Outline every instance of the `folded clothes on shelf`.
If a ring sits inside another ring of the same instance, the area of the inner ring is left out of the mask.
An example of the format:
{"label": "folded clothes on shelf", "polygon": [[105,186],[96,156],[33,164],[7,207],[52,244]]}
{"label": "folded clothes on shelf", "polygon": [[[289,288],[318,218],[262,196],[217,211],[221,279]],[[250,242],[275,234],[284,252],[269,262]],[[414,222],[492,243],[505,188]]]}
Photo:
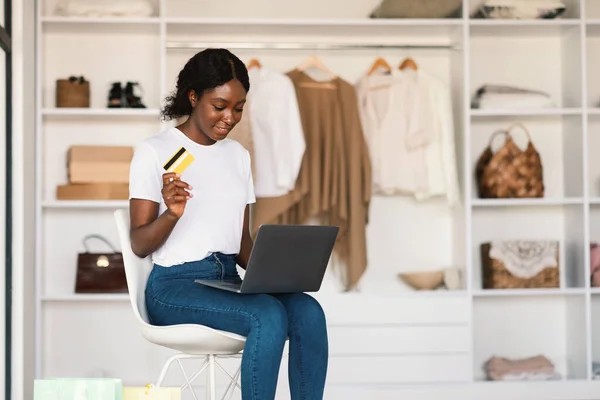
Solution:
{"label": "folded clothes on shelf", "polygon": [[561,1],[555,0],[530,0],[526,1],[518,0],[484,0],[471,16],[474,18],[502,19],[553,19],[561,17],[566,12],[567,8],[565,4]]}
{"label": "folded clothes on shelf", "polygon": [[496,381],[503,380],[557,380],[561,379],[560,374],[556,373],[554,366],[549,359],[542,355],[520,359],[511,359],[494,356],[484,363],[484,368],[487,379]]}
{"label": "folded clothes on shelf", "polygon": [[600,362],[598,362],[594,361],[592,364],[592,379],[596,380],[600,380]]}
{"label": "folded clothes on shelf", "polygon": [[486,109],[519,108],[525,107],[528,108],[547,108],[556,106],[554,102],[548,94],[542,91],[505,85],[500,85],[486,84],[477,89],[472,100],[472,108]]}
{"label": "folded clothes on shelf", "polygon": [[54,11],[55,15],[74,17],[149,17],[153,15],[155,11],[153,4],[150,0],[130,0],[126,1],[116,0],[106,0],[102,1],[92,0],[57,0]]}
{"label": "folded clothes on shelf", "polygon": [[600,287],[600,245],[595,242],[590,242],[590,265],[591,287]]}

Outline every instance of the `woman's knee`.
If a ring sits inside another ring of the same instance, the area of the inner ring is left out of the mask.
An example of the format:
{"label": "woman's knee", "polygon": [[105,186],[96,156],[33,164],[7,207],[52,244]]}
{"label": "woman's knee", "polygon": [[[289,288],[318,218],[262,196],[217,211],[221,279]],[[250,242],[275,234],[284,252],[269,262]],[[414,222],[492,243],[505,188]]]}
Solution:
{"label": "woman's knee", "polygon": [[287,302],[288,315],[290,319],[298,321],[305,321],[308,323],[324,326],[326,325],[326,319],[324,311],[319,302],[313,297],[304,293],[298,293],[290,296]]}
{"label": "woman's knee", "polygon": [[287,336],[288,326],[288,317],[287,312],[282,303],[275,298],[269,295],[260,295],[253,314],[255,328],[259,328],[261,332],[261,336],[268,336],[270,340],[284,341]]}

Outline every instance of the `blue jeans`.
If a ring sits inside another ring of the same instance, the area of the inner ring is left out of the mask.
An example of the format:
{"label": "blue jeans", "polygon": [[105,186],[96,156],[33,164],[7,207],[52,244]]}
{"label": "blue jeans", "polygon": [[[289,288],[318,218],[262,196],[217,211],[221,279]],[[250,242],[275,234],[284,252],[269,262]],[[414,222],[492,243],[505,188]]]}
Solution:
{"label": "blue jeans", "polygon": [[289,356],[288,371],[291,399],[319,400],[323,398],[328,362],[328,340],[325,316],[320,304],[312,297],[304,293],[278,295],[258,294],[241,294],[208,287],[194,282],[194,279],[240,280],[236,267],[235,256],[215,253],[199,261],[191,262],[166,268],[155,264],[146,285],[146,304],[150,321],[153,325],[166,325],[196,323],[247,337],[242,357],[241,370],[242,400],[265,400],[274,399],[284,345],[289,335]]}

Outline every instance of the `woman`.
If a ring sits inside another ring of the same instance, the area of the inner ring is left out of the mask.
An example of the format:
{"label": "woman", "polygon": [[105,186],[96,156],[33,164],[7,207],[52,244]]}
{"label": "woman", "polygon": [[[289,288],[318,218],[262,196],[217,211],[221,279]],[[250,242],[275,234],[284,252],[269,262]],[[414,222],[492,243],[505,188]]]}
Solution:
{"label": "woman", "polygon": [[[235,264],[245,269],[253,244],[249,230],[249,205],[255,201],[249,152],[237,142],[226,136],[241,119],[250,84],[246,67],[236,56],[224,49],[207,49],[193,56],[179,73],[175,94],[168,97],[162,113],[166,120],[188,116],[186,121],[142,142],[135,152],[130,171],[130,210],[132,250],[139,258],[152,255],[153,267],[146,288],[146,303],[151,324],[159,325],[195,323],[245,336],[247,340],[242,358],[241,381],[242,399],[265,400],[274,398],[284,344],[289,336],[289,380],[292,399],[322,399],[328,362],[328,340],[323,310],[314,298],[303,293],[279,295],[243,295],[195,284],[194,279],[240,280]],[[165,166],[176,154],[181,165],[191,164],[180,174],[165,171]]]}

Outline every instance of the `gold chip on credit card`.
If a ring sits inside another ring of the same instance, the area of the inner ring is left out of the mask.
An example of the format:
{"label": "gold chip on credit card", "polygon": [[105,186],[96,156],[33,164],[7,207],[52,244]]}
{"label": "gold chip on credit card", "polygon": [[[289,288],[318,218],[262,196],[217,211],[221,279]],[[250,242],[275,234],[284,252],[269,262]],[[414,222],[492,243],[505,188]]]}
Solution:
{"label": "gold chip on credit card", "polygon": [[164,169],[168,172],[173,172],[181,175],[189,166],[194,160],[193,155],[187,151],[184,147],[181,147],[169,160],[165,165],[164,163]]}

